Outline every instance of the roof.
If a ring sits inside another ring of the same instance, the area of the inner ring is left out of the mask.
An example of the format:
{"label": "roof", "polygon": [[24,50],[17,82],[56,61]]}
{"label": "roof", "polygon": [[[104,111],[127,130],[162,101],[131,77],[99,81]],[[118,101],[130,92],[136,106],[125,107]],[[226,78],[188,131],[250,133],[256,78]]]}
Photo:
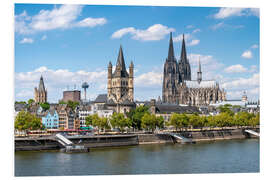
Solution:
{"label": "roof", "polygon": [[20,111],[25,110],[26,112],[27,108],[27,104],[15,104],[15,111]]}
{"label": "roof", "polygon": [[193,106],[181,106],[174,104],[166,104],[160,103],[162,104],[156,104],[156,112],[161,113],[196,113],[194,112],[200,113],[199,109],[197,107]]}
{"label": "roof", "polygon": [[118,57],[117,61],[116,68],[112,76],[115,77],[119,77],[117,76],[123,77],[127,77],[129,76],[126,70],[124,58],[122,48],[122,46],[120,46]]}
{"label": "roof", "polygon": [[223,101],[218,103],[212,104],[209,105],[214,106],[219,106],[227,104],[234,105],[232,106],[237,105],[244,107],[246,104],[246,102],[239,100],[226,100],[228,101]]}
{"label": "roof", "polygon": [[216,81],[212,80],[206,80],[200,81],[200,83],[196,80],[192,80],[190,81],[185,81],[187,87],[190,88],[213,88],[217,86],[217,85]]}
{"label": "roof", "polygon": [[106,103],[107,101],[107,94],[99,94],[95,100],[94,102],[97,103]]}
{"label": "roof", "polygon": [[39,85],[39,89],[37,90],[45,92],[45,88],[43,80],[43,77],[41,75]]}

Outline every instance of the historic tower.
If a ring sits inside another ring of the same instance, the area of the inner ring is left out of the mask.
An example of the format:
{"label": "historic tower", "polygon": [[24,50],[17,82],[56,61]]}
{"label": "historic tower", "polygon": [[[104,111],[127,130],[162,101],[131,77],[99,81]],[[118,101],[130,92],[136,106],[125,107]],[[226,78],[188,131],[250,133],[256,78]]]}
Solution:
{"label": "historic tower", "polygon": [[183,33],[182,47],[181,54],[179,62],[179,66],[180,78],[180,82],[183,82],[185,80],[191,80],[191,70],[189,62],[187,58],[185,43],[184,35]]}
{"label": "historic tower", "polygon": [[179,82],[179,77],[180,77],[178,64],[174,55],[174,50],[172,37],[172,33],[170,33],[170,38],[169,47],[168,56],[166,59],[164,66],[163,80],[162,97],[163,102],[174,103],[178,103],[177,97],[176,99],[177,94],[177,90],[176,88]]}
{"label": "historic tower", "polygon": [[202,76],[201,65],[200,60],[199,58],[199,63],[198,67],[197,78],[198,83],[200,83],[202,80]]}
{"label": "historic tower", "polygon": [[129,67],[129,73],[127,72],[124,59],[122,48],[122,46],[120,46],[117,62],[116,67],[114,72],[112,74],[112,66],[111,62],[109,62],[108,69],[108,77],[107,92],[108,90],[107,97],[108,101],[111,100],[115,103],[122,103],[127,101],[132,102],[134,101],[134,95],[133,74],[134,66],[132,61]]}
{"label": "historic tower", "polygon": [[38,103],[42,103],[47,102],[47,90],[45,88],[43,78],[41,75],[40,79],[39,86],[37,89],[36,86],[34,90],[35,102]]}

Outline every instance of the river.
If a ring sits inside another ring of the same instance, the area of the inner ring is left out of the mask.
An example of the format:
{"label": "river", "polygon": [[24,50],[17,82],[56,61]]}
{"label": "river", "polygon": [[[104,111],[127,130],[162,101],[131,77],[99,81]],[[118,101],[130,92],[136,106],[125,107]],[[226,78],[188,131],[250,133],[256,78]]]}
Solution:
{"label": "river", "polygon": [[204,173],[236,173],[259,172],[259,139],[247,139],[245,140],[227,140],[212,142],[203,142],[195,144],[159,144],[132,146],[127,147],[107,148],[91,149],[89,153],[68,154],[55,151],[47,151],[15,152],[15,176],[48,176],[71,175],[103,175],[126,174],[171,174]]}

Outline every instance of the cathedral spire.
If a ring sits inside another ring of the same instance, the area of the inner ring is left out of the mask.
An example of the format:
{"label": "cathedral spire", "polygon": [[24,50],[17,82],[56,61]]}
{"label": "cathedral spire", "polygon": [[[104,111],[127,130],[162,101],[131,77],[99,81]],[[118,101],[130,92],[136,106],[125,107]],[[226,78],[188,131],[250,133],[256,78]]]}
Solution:
{"label": "cathedral spire", "polygon": [[39,85],[39,91],[41,91],[45,92],[45,88],[43,78],[41,74]]}
{"label": "cathedral spire", "polygon": [[199,59],[198,70],[197,75],[197,79],[199,83],[202,81],[202,75],[201,68],[200,57]]}
{"label": "cathedral spire", "polygon": [[172,32],[170,32],[170,40],[169,45],[168,58],[166,58],[170,61],[174,60],[174,50],[172,36]]}
{"label": "cathedral spire", "polygon": [[186,49],[185,44],[184,34],[183,33],[182,47],[181,53],[181,57],[180,60],[183,61],[187,61]]}
{"label": "cathedral spire", "polygon": [[125,71],[126,70],[124,58],[123,56],[122,45],[120,45],[119,53],[118,56],[116,68],[118,69],[119,68],[121,70]]}

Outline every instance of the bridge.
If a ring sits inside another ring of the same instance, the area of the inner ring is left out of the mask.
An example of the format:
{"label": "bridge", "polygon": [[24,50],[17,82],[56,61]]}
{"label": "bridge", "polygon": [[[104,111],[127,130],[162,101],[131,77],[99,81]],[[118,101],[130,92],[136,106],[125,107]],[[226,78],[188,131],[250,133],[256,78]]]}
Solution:
{"label": "bridge", "polygon": [[74,145],[73,144],[73,142],[72,142],[64,136],[59,133],[55,135],[57,141],[65,147],[70,146]]}
{"label": "bridge", "polygon": [[260,135],[260,134],[252,130],[246,130],[244,131],[248,133],[259,137]]}

